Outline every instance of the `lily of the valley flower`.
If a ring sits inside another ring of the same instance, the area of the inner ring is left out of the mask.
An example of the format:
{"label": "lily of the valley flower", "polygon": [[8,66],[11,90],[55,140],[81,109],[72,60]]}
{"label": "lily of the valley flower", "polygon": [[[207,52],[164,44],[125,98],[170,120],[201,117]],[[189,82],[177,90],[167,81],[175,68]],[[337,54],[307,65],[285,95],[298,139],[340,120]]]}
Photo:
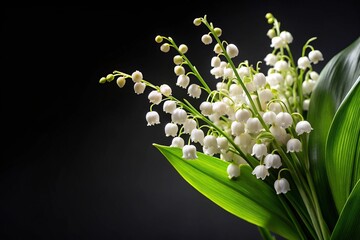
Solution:
{"label": "lily of the valley flower", "polygon": [[281,179],[277,179],[274,183],[274,187],[276,191],[277,194],[281,194],[282,192],[284,194],[288,192],[289,190],[290,192],[290,185],[288,181],[284,178],[279,178]]}

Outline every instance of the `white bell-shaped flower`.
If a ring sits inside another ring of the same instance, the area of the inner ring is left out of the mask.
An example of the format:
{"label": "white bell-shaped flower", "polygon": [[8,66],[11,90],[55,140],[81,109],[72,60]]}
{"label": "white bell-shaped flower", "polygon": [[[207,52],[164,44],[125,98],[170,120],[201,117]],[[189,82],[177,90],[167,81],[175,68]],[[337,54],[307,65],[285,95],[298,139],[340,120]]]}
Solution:
{"label": "white bell-shaped flower", "polygon": [[149,93],[148,98],[150,102],[155,104],[157,105],[161,102],[162,98],[162,94],[156,90],[153,90]]}
{"label": "white bell-shaped flower", "polygon": [[319,75],[316,71],[311,71],[310,73],[310,77],[311,79],[316,81],[317,79],[318,81]]}
{"label": "white bell-shaped flower", "polygon": [[160,119],[159,114],[155,111],[149,111],[148,113],[147,111],[146,118],[147,122],[147,126],[151,126],[156,124],[160,124],[160,120],[158,119]]}
{"label": "white bell-shaped flower", "polygon": [[302,84],[303,95],[304,94],[310,94],[313,90],[315,86],[316,83],[317,82],[311,79],[307,79],[309,80],[305,80]]}
{"label": "white bell-shaped flower", "polygon": [[183,156],[182,154],[182,156],[183,158],[188,160],[197,159],[197,155],[196,148],[194,145],[188,144],[190,145],[184,145],[182,149]]}
{"label": "white bell-shaped flower", "polygon": [[231,134],[234,136],[238,136],[243,133],[245,132],[245,124],[243,122],[233,121],[231,124]]}
{"label": "white bell-shaped flower", "polygon": [[276,62],[274,66],[274,69],[277,71],[287,71],[289,68],[289,63],[287,61],[283,60],[280,60]]}
{"label": "white bell-shaped flower", "polygon": [[264,86],[266,83],[266,77],[263,73],[259,72],[260,73],[256,73],[253,77],[253,81],[255,85],[259,88]]}
{"label": "white bell-shaped flower", "polygon": [[227,168],[227,172],[229,179],[233,179],[239,177],[240,175],[240,166],[238,164],[234,163],[229,163],[228,167]]}
{"label": "white bell-shaped flower", "polygon": [[217,140],[217,144],[218,148],[222,149],[223,150],[227,150],[229,146],[228,139],[225,137],[220,136],[215,140]]}
{"label": "white bell-shaped flower", "polygon": [[239,51],[238,50],[237,46],[234,44],[228,44],[226,47],[226,51],[230,58],[234,58],[234,57],[238,56]]}
{"label": "white bell-shaped flower", "polygon": [[261,123],[258,118],[249,118],[246,122],[245,131],[248,133],[256,133],[261,132],[259,131],[263,129],[263,128],[261,124]]}
{"label": "white bell-shaped flower", "polygon": [[290,192],[290,185],[288,181],[284,178],[281,178],[277,180],[274,183],[274,187],[276,191],[277,194],[281,194],[282,192],[284,194],[288,192],[289,190]]}
{"label": "white bell-shaped flower", "polygon": [[309,52],[308,56],[311,62],[315,64],[316,64],[320,61],[323,61],[324,59],[322,53],[318,50],[313,50]]}
{"label": "white bell-shaped flower", "polygon": [[256,176],[257,179],[261,178],[263,180],[268,176],[270,175],[268,171],[268,170],[265,165],[257,165],[252,172],[252,174]]}
{"label": "white bell-shaped flower", "polygon": [[224,73],[224,67],[223,69],[220,65],[219,67],[215,67],[210,70],[210,73],[215,76],[216,79],[223,77]]}
{"label": "white bell-shaped flower", "polygon": [[311,126],[311,125],[308,121],[304,120],[303,121],[299,121],[296,125],[295,129],[298,135],[300,135],[304,133],[309,133],[314,129]]}
{"label": "white bell-shaped flower", "polygon": [[280,37],[288,44],[292,43],[293,39],[293,37],[291,33],[287,31],[283,31],[280,33]]}
{"label": "white bell-shaped flower", "polygon": [[176,147],[183,148],[184,146],[184,139],[180,137],[174,137],[172,140],[172,142],[170,146],[171,147]]}
{"label": "white bell-shaped flower", "polygon": [[264,159],[264,163],[267,169],[272,168],[277,169],[282,166],[282,162],[280,156],[277,154],[270,154],[266,155]]}
{"label": "white bell-shaped flower", "polygon": [[178,129],[178,125],[174,123],[167,123],[165,126],[165,134],[167,137],[170,136],[175,137],[177,135]]}
{"label": "white bell-shaped flower", "polygon": [[197,122],[193,119],[188,118],[188,120],[187,118],[183,124],[183,129],[184,133],[189,134],[190,134],[192,130],[196,128],[197,124]]}
{"label": "white bell-shaped flower", "polygon": [[286,131],[285,129],[281,127],[276,125],[272,125],[269,130],[271,130],[270,131],[277,141],[283,144],[286,144],[288,140],[288,136]]}
{"label": "white bell-shaped flower", "polygon": [[221,61],[220,57],[216,56],[214,56],[213,58],[212,56],[211,63],[211,67],[219,67],[221,62]]}
{"label": "white bell-shaped flower", "polygon": [[252,154],[250,155],[254,156],[254,154],[256,158],[260,159],[262,157],[267,155],[267,148],[265,144],[263,143],[258,143],[254,144],[254,145],[252,149]]}
{"label": "white bell-shaped flower", "polygon": [[211,156],[219,152],[219,149],[217,144],[217,140],[215,136],[211,135],[207,135],[204,137],[203,144],[203,149],[204,153]]}
{"label": "white bell-shaped flower", "polygon": [[167,97],[171,95],[172,94],[172,90],[170,86],[166,84],[162,84],[160,87],[160,91],[163,95]]}
{"label": "white bell-shaped flower", "polygon": [[275,124],[284,128],[287,128],[291,126],[293,122],[293,119],[291,115],[287,112],[281,112],[277,114],[275,120]]}
{"label": "white bell-shaped flower", "polygon": [[172,113],[171,117],[172,121],[173,122],[177,124],[182,124],[186,121],[187,117],[187,113],[184,109],[180,108],[176,108]]}
{"label": "white bell-shaped flower", "polygon": [[246,109],[238,109],[235,113],[235,119],[240,122],[245,122],[251,117],[251,113],[250,110]]}
{"label": "white bell-shaped flower", "polygon": [[273,124],[275,122],[276,118],[276,113],[272,111],[267,111],[262,115],[264,116],[262,116],[265,123],[268,124]]}
{"label": "white bell-shaped flower", "polygon": [[249,76],[249,68],[245,66],[241,66],[241,67],[237,69],[237,71],[241,79],[245,79],[243,78]]}
{"label": "white bell-shaped flower", "polygon": [[132,79],[134,83],[139,82],[143,79],[143,76],[141,72],[137,70],[133,72],[131,76]]}
{"label": "white bell-shaped flower", "polygon": [[304,111],[308,111],[309,109],[310,101],[310,97],[309,99],[305,99],[303,102],[303,109]]}
{"label": "white bell-shaped flower", "polygon": [[264,59],[264,60],[266,64],[266,65],[270,66],[274,66],[277,61],[277,59],[276,55],[275,55],[271,53],[270,53],[266,55]]}
{"label": "white bell-shaped flower", "polygon": [[221,116],[226,114],[227,109],[227,105],[223,102],[221,102],[217,101],[212,104],[212,110],[215,114],[216,113]]}
{"label": "white bell-shaped flower", "polygon": [[204,137],[205,135],[202,129],[200,129],[196,128],[192,130],[190,135],[191,141],[193,141],[195,143],[200,143],[202,146],[204,143]]}
{"label": "white bell-shaped flower", "polygon": [[270,46],[276,49],[280,48],[285,47],[286,43],[286,41],[282,38],[280,36],[276,36],[271,39],[271,44]]}
{"label": "white bell-shaped flower", "polygon": [[295,138],[290,138],[292,139],[288,140],[287,145],[287,152],[298,152],[302,151],[302,144],[300,140]]}
{"label": "white bell-shaped flower", "polygon": [[188,89],[188,93],[190,97],[197,98],[199,98],[201,94],[201,87],[199,85],[195,84],[191,84]]}
{"label": "white bell-shaped flower", "polygon": [[144,93],[146,86],[146,84],[142,82],[137,82],[135,83],[133,89],[134,87],[134,92],[139,95],[140,94]]}
{"label": "white bell-shaped flower", "polygon": [[185,89],[189,85],[190,81],[190,79],[187,75],[183,74],[181,76],[180,74],[177,78],[177,80],[176,85]]}
{"label": "white bell-shaped flower", "polygon": [[211,102],[205,101],[201,103],[199,107],[200,110],[202,115],[207,116],[211,115],[212,113],[213,115],[213,107]]}
{"label": "white bell-shaped flower", "polygon": [[178,106],[176,105],[176,101],[172,100],[166,100],[163,104],[163,111],[166,113],[170,113],[171,115],[176,108]]}
{"label": "white bell-shaped flower", "polygon": [[304,70],[311,67],[311,63],[308,57],[304,56],[302,57],[300,57],[297,62],[297,64],[299,68]]}
{"label": "white bell-shaped flower", "polygon": [[277,72],[273,72],[275,73],[271,73],[266,76],[266,80],[268,84],[272,87],[274,87],[284,82],[284,78],[283,78],[282,74],[281,74]]}

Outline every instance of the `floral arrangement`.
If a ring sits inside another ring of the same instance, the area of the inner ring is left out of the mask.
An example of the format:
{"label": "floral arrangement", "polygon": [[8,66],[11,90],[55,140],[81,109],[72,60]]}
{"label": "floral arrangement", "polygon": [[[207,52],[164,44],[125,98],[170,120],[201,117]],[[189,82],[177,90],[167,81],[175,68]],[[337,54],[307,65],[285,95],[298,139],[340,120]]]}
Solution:
{"label": "floral arrangement", "polygon": [[144,94],[148,89],[149,110],[145,117],[148,127],[164,123],[164,134],[172,140],[168,145],[153,144],[174,167],[185,180],[204,195],[224,209],[242,219],[256,225],[264,239],[275,239],[274,233],[288,239],[359,239],[360,233],[356,222],[360,215],[360,152],[359,141],[360,131],[359,114],[360,95],[359,80],[360,38],[331,59],[321,71],[315,70],[315,65],[324,60],[322,52],[312,45],[315,38],[310,38],[303,46],[300,57],[295,59],[290,48],[293,38],[291,33],[280,28],[280,22],[269,12],[266,18],[271,27],[266,34],[271,41],[269,53],[263,58],[267,71],[262,70],[262,60],[252,65],[247,61],[237,62],[239,51],[235,44],[221,39],[222,29],[209,22],[207,16],[197,18],[192,22],[196,27],[205,26],[205,32],[200,40],[206,45],[213,45],[214,56],[209,61],[211,75],[217,84],[213,90],[186,54],[189,50],[186,44],[177,44],[173,38],[157,35],[155,39],[163,53],[174,51],[173,59],[176,81],[172,84],[187,92],[188,99],[177,99],[170,83],[164,83],[158,86],[145,79],[142,72],[138,70],[127,73],[116,70],[100,79],[100,83],[115,81],[121,89],[127,81],[132,81],[135,94]]}

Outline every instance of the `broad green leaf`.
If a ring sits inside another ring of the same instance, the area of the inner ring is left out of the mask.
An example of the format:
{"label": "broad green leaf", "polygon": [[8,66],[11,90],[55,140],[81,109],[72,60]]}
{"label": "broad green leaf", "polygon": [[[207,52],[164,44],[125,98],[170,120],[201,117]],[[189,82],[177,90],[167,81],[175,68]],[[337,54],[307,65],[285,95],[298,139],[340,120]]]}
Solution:
{"label": "broad green leaf", "polygon": [[356,184],[348,198],[344,207],[341,212],[338,220],[331,236],[331,240],[355,239],[360,239],[359,223],[360,213],[360,179]]}
{"label": "broad green leaf", "polygon": [[339,213],[342,209],[355,184],[360,177],[360,138],[360,86],[360,76],[357,82],[344,100],[336,113],[328,135],[326,147],[326,168],[331,189],[337,210]]}
{"label": "broad green leaf", "polygon": [[314,129],[309,137],[309,155],[311,166],[311,172],[313,176],[324,216],[331,230],[334,225],[338,217],[334,202],[333,202],[325,166],[326,161],[325,154],[325,144],[332,120],[339,106],[359,76],[360,72],[360,38],[359,38],[336,55],[327,63],[321,72],[316,86],[312,94],[311,100],[307,117],[308,120]]}
{"label": "broad green leaf", "polygon": [[217,158],[198,152],[198,159],[194,160],[184,160],[182,157],[182,152],[180,148],[176,148],[154,144],[155,147],[162,153],[178,172],[188,183],[205,196],[224,209],[240,218],[258,226],[265,228],[288,239],[299,239],[294,225],[287,217],[286,212],[278,198],[273,188],[261,180],[257,179],[251,173],[252,169],[247,165],[241,165],[241,175],[235,180],[230,180],[227,175],[227,170],[228,163]]}

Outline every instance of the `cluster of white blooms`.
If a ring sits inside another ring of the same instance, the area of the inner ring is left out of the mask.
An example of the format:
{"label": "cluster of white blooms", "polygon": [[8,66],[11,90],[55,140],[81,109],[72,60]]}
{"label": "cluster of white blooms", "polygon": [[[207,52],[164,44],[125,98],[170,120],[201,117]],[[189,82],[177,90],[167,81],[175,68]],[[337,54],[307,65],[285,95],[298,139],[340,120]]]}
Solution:
{"label": "cluster of white blooms", "polygon": [[[264,59],[265,63],[268,68],[267,72],[260,72],[260,62],[253,66],[246,60],[235,65],[235,59],[240,54],[236,44],[220,40],[222,33],[221,29],[208,22],[206,17],[196,18],[193,23],[197,26],[204,25],[208,28],[209,32],[201,37],[201,41],[206,45],[214,45],[213,49],[214,55],[210,60],[210,73],[216,81],[216,89],[211,89],[194,66],[186,56],[189,48],[184,44],[177,45],[171,37],[156,36],[155,41],[160,44],[160,51],[167,53],[173,48],[177,53],[173,58],[175,79],[174,84],[187,92],[188,96],[193,99],[205,99],[196,107],[186,100],[180,101],[173,94],[172,88],[167,84],[156,86],[144,79],[142,73],[137,70],[130,74],[116,71],[100,79],[101,83],[112,81],[117,77],[116,81],[119,87],[124,87],[126,79],[133,79],[135,94],[143,94],[148,86],[151,90],[148,95],[148,99],[151,106],[146,118],[148,126],[160,124],[160,115],[154,108],[162,103],[162,111],[170,116],[169,121],[165,123],[164,128],[165,135],[172,138],[170,147],[181,147],[184,159],[196,159],[198,150],[210,156],[217,156],[222,160],[228,162],[227,174],[230,179],[234,179],[240,175],[240,164],[249,164],[253,169],[253,174],[257,178],[262,180],[275,173],[274,187],[277,194],[284,193],[290,190],[289,182],[279,174],[284,170],[291,172],[296,170],[299,161],[306,146],[307,134],[313,131],[310,123],[304,119],[303,113],[308,110],[311,94],[319,74],[313,70],[312,65],[324,59],[321,52],[315,49],[309,44],[314,38],[309,40],[304,46],[301,56],[296,62],[293,58],[289,46],[294,39],[289,31],[280,31],[280,23],[269,13],[266,17],[273,27],[266,34],[271,40],[270,46],[273,50]],[[311,51],[305,56],[307,48]]]}

